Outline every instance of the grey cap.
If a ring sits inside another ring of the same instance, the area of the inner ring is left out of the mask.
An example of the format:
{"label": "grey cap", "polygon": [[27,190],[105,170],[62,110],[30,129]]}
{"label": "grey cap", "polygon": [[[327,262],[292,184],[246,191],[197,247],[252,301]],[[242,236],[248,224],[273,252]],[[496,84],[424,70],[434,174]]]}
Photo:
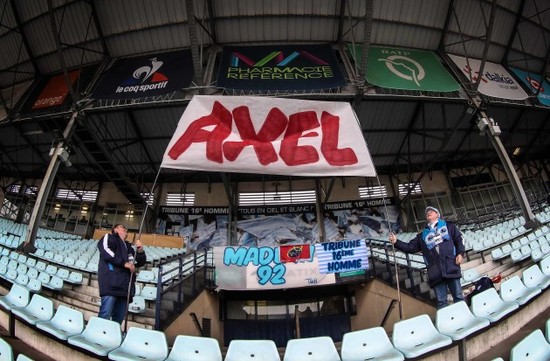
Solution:
{"label": "grey cap", "polygon": [[428,206],[427,208],[426,206],[425,213],[426,213],[430,210],[434,211],[435,212],[439,215],[440,215],[440,213],[438,209],[434,207],[430,206]]}

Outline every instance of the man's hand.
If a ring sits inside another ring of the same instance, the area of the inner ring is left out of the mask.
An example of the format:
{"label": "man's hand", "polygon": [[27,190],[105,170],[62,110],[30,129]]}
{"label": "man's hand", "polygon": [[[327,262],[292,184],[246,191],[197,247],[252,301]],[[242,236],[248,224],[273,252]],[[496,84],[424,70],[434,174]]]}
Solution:
{"label": "man's hand", "polygon": [[463,256],[460,254],[458,254],[455,259],[455,263],[456,265],[460,265],[461,264],[463,260]]}
{"label": "man's hand", "polygon": [[129,269],[131,273],[134,273],[135,271],[135,267],[133,263],[131,262],[126,262],[124,265],[125,268]]}
{"label": "man's hand", "polygon": [[393,244],[395,244],[397,240],[397,237],[396,236],[393,232],[389,234],[389,241]]}

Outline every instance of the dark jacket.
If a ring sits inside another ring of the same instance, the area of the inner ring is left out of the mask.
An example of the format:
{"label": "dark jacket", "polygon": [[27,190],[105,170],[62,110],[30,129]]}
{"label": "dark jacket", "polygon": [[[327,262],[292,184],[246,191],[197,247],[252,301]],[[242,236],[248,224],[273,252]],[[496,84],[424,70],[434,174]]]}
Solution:
{"label": "dark jacket", "polygon": [[[130,271],[123,265],[130,260],[128,256],[135,257],[135,268],[142,266],[146,263],[146,257],[145,252],[136,253],[134,249],[129,242],[124,241],[116,234],[108,233],[98,241],[98,249],[100,253],[100,258],[98,268],[98,277],[100,296],[108,296],[127,297],[128,289],[130,282]],[[135,293],[135,282],[136,276],[132,277],[131,292],[131,299]]]}
{"label": "dark jacket", "polygon": [[455,265],[455,259],[457,254],[464,255],[465,249],[461,233],[456,226],[452,223],[447,222],[447,228],[450,240],[444,241],[430,250],[422,238],[422,231],[413,239],[407,243],[397,240],[394,247],[406,253],[411,253],[422,252],[426,264],[429,283],[431,287],[438,283],[444,278],[461,278],[461,270],[460,265]]}

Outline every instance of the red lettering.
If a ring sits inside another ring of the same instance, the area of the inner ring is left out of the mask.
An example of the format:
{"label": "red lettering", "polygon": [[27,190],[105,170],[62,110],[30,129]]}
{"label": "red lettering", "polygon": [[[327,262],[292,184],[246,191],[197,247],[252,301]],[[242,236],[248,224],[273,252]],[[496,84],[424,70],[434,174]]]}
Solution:
{"label": "red lettering", "polygon": [[272,143],[285,131],[288,122],[287,118],[282,111],[277,108],[271,109],[266,118],[266,119],[258,133],[256,134],[250,115],[248,107],[243,106],[233,109],[233,117],[240,136],[243,141],[228,141],[224,143],[223,150],[225,157],[230,161],[236,160],[242,151],[244,147],[252,145],[259,161],[264,166],[277,161],[278,157],[276,152]]}
{"label": "red lettering", "polygon": [[[319,162],[319,153],[315,146],[309,145],[299,145],[301,138],[316,137],[321,133],[320,151],[330,166],[345,166],[358,163],[357,155],[351,147],[338,149],[340,121],[339,117],[323,111],[320,124],[315,111],[305,111],[293,114],[288,117],[278,108],[272,108],[267,115],[265,120],[257,133],[250,115],[250,109],[246,106],[237,107],[231,112],[216,100],[213,105],[211,113],[192,121],[168,152],[168,156],[175,160],[180,156],[194,143],[201,143],[206,142],[206,159],[223,164],[224,158],[232,162],[238,158],[245,147],[252,146],[260,164],[264,166],[277,162],[280,157],[287,166],[295,166]],[[233,118],[240,140],[236,141],[225,141],[231,133]],[[278,140],[284,132],[278,155],[275,147]],[[214,128],[206,131],[207,127]],[[315,131],[319,127],[321,131]]]}
{"label": "red lettering", "polygon": [[321,152],[329,164],[335,166],[344,166],[358,163],[356,153],[350,148],[338,149],[339,129],[339,122],[340,118],[324,111],[321,116],[322,135]]}
{"label": "red lettering", "polygon": [[[168,153],[169,157],[175,160],[189,148],[192,143],[206,142],[206,157],[210,160],[219,163],[223,163],[222,144],[224,140],[228,137],[231,132],[232,117],[230,112],[220,103],[216,101],[213,106],[211,114],[202,117],[192,122],[181,137],[175,143]],[[201,129],[213,125],[216,127],[211,131]]]}
{"label": "red lettering", "polygon": [[293,166],[318,162],[319,158],[316,148],[312,146],[299,146],[298,143],[299,139],[305,137],[314,137],[318,136],[318,132],[312,132],[304,134],[305,131],[319,127],[319,123],[315,111],[307,111],[293,114],[289,117],[289,122],[287,130],[281,143],[280,153],[279,153],[282,159],[288,166]]}

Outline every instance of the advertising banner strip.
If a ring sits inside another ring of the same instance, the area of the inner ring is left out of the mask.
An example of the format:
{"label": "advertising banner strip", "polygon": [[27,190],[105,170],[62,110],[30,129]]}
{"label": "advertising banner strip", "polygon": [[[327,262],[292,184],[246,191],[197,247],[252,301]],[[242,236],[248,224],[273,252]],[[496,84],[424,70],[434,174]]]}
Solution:
{"label": "advertising banner strip", "polygon": [[294,288],[321,285],[327,285],[336,283],[335,274],[320,274],[317,260],[314,254],[316,249],[311,245],[303,245],[309,248],[310,255],[309,259],[302,259],[298,262],[282,263],[279,256],[280,252],[277,247],[213,247],[214,262],[216,266],[215,277],[218,289],[235,290],[248,290]]}
{"label": "advertising banner strip", "polygon": [[134,99],[157,96],[169,93],[189,87],[194,76],[191,54],[189,50],[163,53],[130,58],[117,59],[102,77],[98,85],[92,93],[91,97],[95,99],[113,100],[122,99]]}
{"label": "advertising banner strip", "polygon": [[178,169],[223,172],[236,172],[301,176],[375,176],[376,172],[359,123],[349,103],[299,100],[260,97],[222,96],[194,96],[180,119],[176,130],[164,154],[161,167]]}
{"label": "advertising banner strip", "polygon": [[[431,51],[379,46],[370,46],[368,54],[368,67],[366,73],[366,79],[369,83],[380,87],[392,89],[424,91],[449,92],[460,90],[460,85],[444,67],[435,53]],[[349,44],[349,49],[356,62],[359,62],[362,52],[362,46]]]}
{"label": "advertising banner strip", "polygon": [[346,84],[332,47],[328,43],[319,45],[242,46],[224,47],[218,73],[217,86],[228,89],[259,91],[286,91],[309,90],[338,88]]}
{"label": "advertising banner strip", "polygon": [[530,89],[533,94],[538,94],[537,98],[541,104],[546,106],[550,106],[550,84],[547,79],[538,74],[531,73],[514,67],[510,67],[517,77],[521,79],[526,86]]}
{"label": "advertising banner strip", "polygon": [[[47,108],[62,105],[69,92],[65,78],[63,74],[59,74],[51,77],[36,99],[32,106],[32,110]],[[68,74],[71,84],[74,84],[80,73],[80,70],[72,70]]]}
{"label": "advertising banner strip", "polygon": [[358,239],[356,240],[345,240],[334,242],[317,243],[315,246],[316,252],[319,264],[319,271],[321,274],[345,272],[354,271],[368,268],[368,253],[365,241],[364,239]]}
{"label": "advertising banner strip", "polygon": [[[502,65],[495,63],[486,61],[484,67],[483,73],[479,84],[478,91],[485,95],[498,98],[514,100],[524,100],[528,98],[527,94]],[[481,60],[469,58],[469,59],[456,55],[448,54],[450,58],[460,69],[469,81],[473,83],[478,80]]]}

